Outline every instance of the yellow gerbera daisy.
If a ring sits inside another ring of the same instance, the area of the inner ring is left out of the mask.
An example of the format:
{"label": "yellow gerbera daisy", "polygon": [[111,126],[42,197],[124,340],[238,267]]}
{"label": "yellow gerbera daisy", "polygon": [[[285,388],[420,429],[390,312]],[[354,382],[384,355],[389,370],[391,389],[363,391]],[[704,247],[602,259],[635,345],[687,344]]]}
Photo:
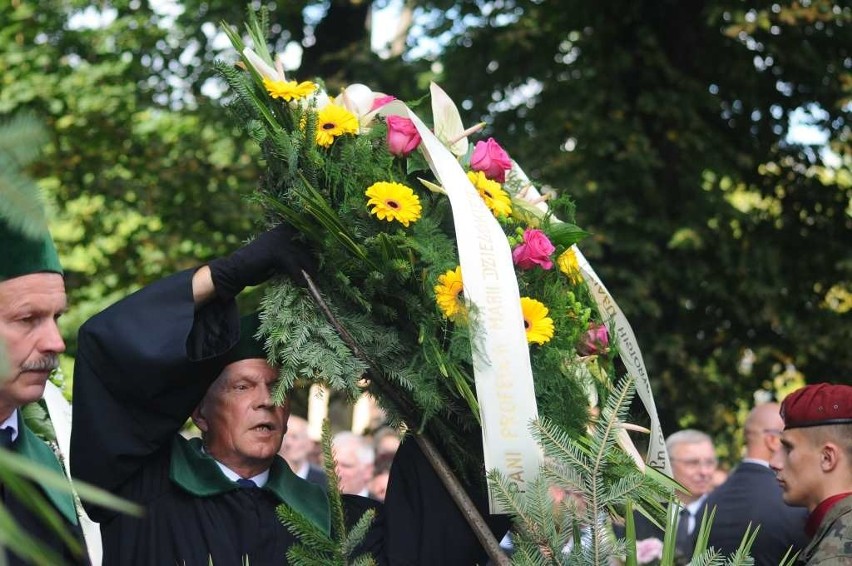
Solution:
{"label": "yellow gerbera daisy", "polygon": [[333,104],[328,104],[319,111],[317,123],[316,140],[317,144],[323,147],[329,147],[334,141],[336,137],[345,134],[357,134],[359,129],[359,124],[356,116],[341,106]]}
{"label": "yellow gerbera daisy", "polygon": [[286,101],[298,100],[308,96],[316,90],[317,85],[309,81],[304,81],[300,83],[293,81],[272,80],[263,76],[263,85],[272,98],[282,99]]}
{"label": "yellow gerbera daisy", "polygon": [[410,222],[414,222],[420,218],[422,210],[419,199],[411,188],[397,182],[376,182],[364,192],[369,198],[367,205],[374,207],[369,211],[381,220],[386,220],[390,222],[396,220],[408,227]]}
{"label": "yellow gerbera daisy", "polygon": [[470,180],[494,215],[498,217],[503,216],[509,216],[511,213],[511,199],[498,182],[488,179],[482,171],[471,171],[466,174]]}
{"label": "yellow gerbera daisy", "polygon": [[438,283],[434,288],[436,296],[436,302],[444,317],[452,321],[456,321],[464,317],[466,310],[462,297],[463,285],[461,270],[460,265],[453,270],[449,270],[438,277]]}
{"label": "yellow gerbera daisy", "polygon": [[547,316],[549,310],[544,304],[537,300],[527,297],[520,298],[525,330],[528,343],[532,343],[543,344],[549,341],[554,335],[554,323],[552,319]]}
{"label": "yellow gerbera daisy", "polygon": [[582,278],[580,272],[579,264],[573,249],[569,248],[557,258],[556,262],[561,272],[567,275],[572,284],[578,284]]}

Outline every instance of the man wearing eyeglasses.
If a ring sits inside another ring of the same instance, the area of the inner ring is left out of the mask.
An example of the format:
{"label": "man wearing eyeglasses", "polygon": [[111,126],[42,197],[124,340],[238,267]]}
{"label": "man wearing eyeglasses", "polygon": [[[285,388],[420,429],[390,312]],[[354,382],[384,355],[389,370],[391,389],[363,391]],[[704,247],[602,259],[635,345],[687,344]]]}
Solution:
{"label": "man wearing eyeglasses", "polygon": [[799,557],[799,562],[807,566],[852,566],[852,386],[821,383],[803,387],[784,399],[781,407],[784,429],[781,435],[782,448],[772,458],[770,464],[775,471],[786,504],[806,507],[809,513],[805,531],[811,540]]}
{"label": "man wearing eyeglasses", "polygon": [[672,465],[673,477],[688,491],[678,491],[677,495],[681,504],[680,522],[677,533],[676,546],[679,554],[690,557],[694,548],[694,534],[701,519],[701,513],[707,495],[713,487],[713,476],[718,464],[712,439],[708,434],[693,429],[685,429],[670,435],[666,442]]}
{"label": "man wearing eyeglasses", "polygon": [[[680,508],[680,519],[676,537],[676,555],[675,560],[677,564],[687,564],[692,557],[696,527],[700,522],[706,496],[712,488],[713,476],[718,464],[712,438],[704,432],[692,429],[685,429],[674,433],[667,438],[666,444],[670,457],[674,479],[684,487],[686,491],[677,491]],[[656,538],[662,541],[664,532],[639,513],[634,513],[637,540]]]}
{"label": "man wearing eyeglasses", "polygon": [[781,449],[780,436],[784,423],[780,415],[780,406],[776,403],[765,403],[752,409],[745,422],[744,434],[746,446],[745,456],[727,481],[713,491],[707,498],[706,507],[710,509],[717,508],[709,539],[709,545],[727,555],[736,551],[750,523],[753,528],[761,526],[751,551],[756,566],[777,566],[792,546],[791,555],[801,550],[807,543],[804,529],[807,512],[804,508],[787,506],[784,502],[781,489],[769,464],[772,456]]}

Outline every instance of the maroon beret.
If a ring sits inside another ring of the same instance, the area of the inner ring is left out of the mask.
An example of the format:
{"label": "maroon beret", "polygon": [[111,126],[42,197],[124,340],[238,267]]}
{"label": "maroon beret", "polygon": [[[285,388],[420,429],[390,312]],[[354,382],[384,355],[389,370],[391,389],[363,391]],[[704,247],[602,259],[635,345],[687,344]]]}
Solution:
{"label": "maroon beret", "polygon": [[806,386],[795,391],[786,397],[782,402],[780,411],[786,429],[837,424],[852,424],[852,386],[821,383]]}

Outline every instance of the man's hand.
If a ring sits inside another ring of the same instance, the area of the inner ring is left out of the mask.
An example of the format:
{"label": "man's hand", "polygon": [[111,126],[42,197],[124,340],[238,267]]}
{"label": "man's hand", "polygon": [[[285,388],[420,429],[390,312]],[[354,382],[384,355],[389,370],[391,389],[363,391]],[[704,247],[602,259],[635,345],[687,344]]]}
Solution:
{"label": "man's hand", "polygon": [[298,284],[303,284],[302,269],[311,274],[316,270],[315,260],[308,246],[303,243],[292,240],[298,234],[291,226],[282,223],[260,235],[254,240],[227,256],[208,262],[217,297],[224,299],[233,298],[247,286],[257,285],[277,274],[286,274]]}

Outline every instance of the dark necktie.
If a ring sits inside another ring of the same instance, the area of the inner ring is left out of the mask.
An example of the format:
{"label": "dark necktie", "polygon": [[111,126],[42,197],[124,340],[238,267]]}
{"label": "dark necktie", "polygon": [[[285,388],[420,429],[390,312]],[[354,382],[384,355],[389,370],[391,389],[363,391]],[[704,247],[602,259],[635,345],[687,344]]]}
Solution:
{"label": "dark necktie", "polygon": [[692,539],[689,528],[689,523],[691,515],[688,509],[684,507],[679,512],[680,518],[676,534],[676,548],[679,554],[685,557],[690,557],[693,551],[692,544]]}
{"label": "dark necktie", "polygon": [[258,487],[253,480],[241,478],[235,481],[241,488],[250,489],[257,489]]}
{"label": "dark necktie", "polygon": [[0,447],[10,449],[12,445],[12,437],[13,431],[11,427],[7,427],[3,428],[0,428]]}

